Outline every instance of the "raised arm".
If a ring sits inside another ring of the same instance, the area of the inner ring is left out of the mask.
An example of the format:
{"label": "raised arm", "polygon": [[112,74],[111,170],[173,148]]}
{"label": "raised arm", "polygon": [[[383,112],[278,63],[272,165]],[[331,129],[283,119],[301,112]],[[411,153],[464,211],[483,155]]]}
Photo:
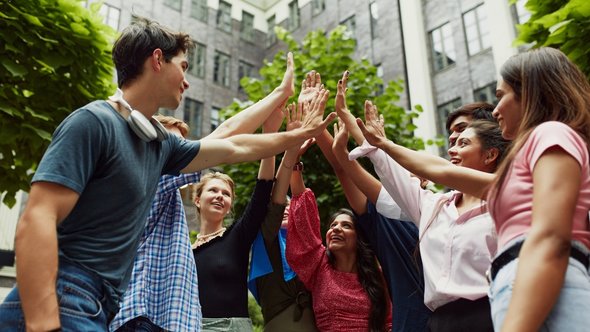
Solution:
{"label": "raised arm", "polygon": [[[273,203],[280,204],[287,204],[286,198],[294,165],[298,162],[300,147],[295,145],[286,150],[276,174],[276,180],[271,199]],[[293,103],[287,107],[286,113],[287,121],[287,131],[295,130],[301,126],[301,116],[302,110],[296,110],[295,105]],[[311,140],[307,140],[302,148],[305,149],[310,145]]]}
{"label": "raised arm", "polygon": [[294,145],[302,144],[306,139],[317,136],[320,132],[324,130],[330,121],[336,116],[333,112],[323,119],[323,113],[329,92],[323,89],[311,102],[304,112],[302,127],[292,131],[279,133],[259,134],[246,134],[234,136],[222,140],[218,139],[205,140],[201,142],[201,147],[199,152],[186,168],[182,170],[183,173],[192,172],[217,165],[226,163],[228,164],[241,162],[258,160],[275,155]]}
{"label": "raised arm", "polygon": [[60,185],[47,182],[36,182],[32,185],[26,207],[17,225],[15,241],[15,251],[17,263],[17,280],[19,293],[26,322],[26,329],[32,331],[46,331],[57,330],[60,326],[59,308],[56,292],[56,285],[58,269],[58,246],[56,226],[71,212],[79,197],[75,191]]}
{"label": "raised arm", "polygon": [[[501,331],[538,331],[557,301],[563,285],[569,258],[573,219],[581,181],[581,168],[577,160],[560,148],[553,148],[545,152],[535,164],[533,172],[533,198],[532,225],[520,252],[513,292],[503,326]],[[556,177],[555,174],[568,175]]]}
{"label": "raised arm", "polygon": [[[365,139],[360,129],[356,123],[356,119],[355,118],[348,109],[346,102],[347,83],[349,76],[349,72],[347,69],[343,74],[342,78],[338,81],[337,88],[337,93],[335,99],[335,109],[339,118],[344,124],[348,129],[348,131],[358,145],[362,144]],[[366,101],[365,106],[366,108],[367,103]]]}
{"label": "raised arm", "polygon": [[[358,214],[363,214],[366,210],[366,204],[367,198],[359,189],[343,169],[341,165],[338,161],[332,150],[332,147],[334,140],[327,130],[325,130],[316,138],[318,145],[334,171],[343,189],[346,198],[352,209]],[[334,128],[338,128],[336,124]]]}
{"label": "raised arm", "polygon": [[[332,146],[332,150],[341,167],[345,174],[346,178],[350,179],[354,184],[371,203],[376,204],[382,187],[381,183],[367,171],[355,160],[351,161],[348,157],[347,142],[348,144],[348,133],[346,125],[341,120],[336,124],[334,126],[334,141]],[[361,215],[360,211],[354,211]],[[364,208],[366,211],[366,204],[364,204]]]}
{"label": "raised arm", "polygon": [[417,152],[394,143],[385,137],[383,116],[378,114],[376,107],[371,104],[370,107],[365,107],[365,118],[366,124],[359,118],[356,121],[368,143],[382,150],[394,159],[403,167],[412,173],[416,175],[472,195],[485,199],[487,194],[487,190],[489,186],[495,178],[494,174],[480,171],[464,167],[459,167],[454,165],[445,159],[440,157],[424,153]]}
{"label": "raised arm", "polygon": [[281,84],[268,95],[264,98],[242,111],[221,123],[215,130],[203,139],[220,138],[226,138],[233,135],[253,133],[272,113],[281,112],[288,99],[294,93],[294,67],[293,54],[288,51],[287,58],[287,67]]}
{"label": "raised arm", "polygon": [[[281,109],[277,109],[264,121],[263,126],[262,133],[276,133],[280,127],[283,121],[284,117],[284,113]],[[268,158],[262,159],[261,164],[259,168],[258,179],[272,180],[274,176],[275,161],[275,157],[274,155]]]}

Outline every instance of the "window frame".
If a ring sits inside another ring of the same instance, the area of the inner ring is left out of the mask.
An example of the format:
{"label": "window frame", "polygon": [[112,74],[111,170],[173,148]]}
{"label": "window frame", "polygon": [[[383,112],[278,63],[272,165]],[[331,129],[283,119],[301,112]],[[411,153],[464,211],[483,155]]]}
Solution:
{"label": "window frame", "polygon": [[[189,131],[187,135],[187,139],[198,139],[202,137],[203,133],[202,128],[204,107],[204,103],[198,100],[191,98],[187,97],[184,101],[183,114],[183,121],[189,125]],[[194,119],[193,114],[196,114],[197,123],[194,123]]]}
{"label": "window frame", "polygon": [[[208,21],[209,8],[207,4],[207,0],[191,0],[191,2],[190,17],[194,18],[205,23],[209,22]],[[197,10],[194,9],[196,8]]]}
{"label": "window frame", "polygon": [[[469,56],[473,56],[486,51],[491,48],[491,32],[487,28],[488,17],[483,4],[482,3],[462,14],[462,21],[465,37],[465,42]],[[473,25],[467,26],[466,20],[466,16],[473,14]],[[472,49],[472,43],[476,43],[477,47],[476,49]],[[475,36],[470,35],[470,31],[475,31]],[[473,26],[474,30],[471,29]]]}
{"label": "window frame", "polygon": [[231,15],[232,7],[231,3],[225,2],[227,1],[219,0],[219,6],[217,11],[216,20],[216,27],[220,30],[230,34],[232,33],[232,17]]}
{"label": "window frame", "polygon": [[[450,22],[446,22],[446,23],[432,30],[428,33],[430,45],[430,53],[432,60],[431,62],[434,73],[440,72],[456,64],[456,53],[453,36],[451,24]],[[435,32],[439,34],[440,41],[440,45],[442,48],[441,54],[437,56],[435,49],[435,42],[434,38]],[[439,69],[437,65],[436,65],[438,57],[444,61]],[[449,28],[450,33],[446,37],[444,29]],[[449,57],[448,54],[452,51],[454,59]]]}
{"label": "window frame", "polygon": [[[216,50],[215,53],[213,66],[214,64],[213,75],[213,82],[221,86],[225,87],[230,88],[231,82],[230,77],[231,79],[231,56],[220,51]],[[226,66],[222,77],[219,77],[220,73],[219,70],[220,70],[218,61],[223,60],[224,57],[227,61],[225,62]]]}
{"label": "window frame", "polygon": [[[254,24],[255,18],[254,14],[252,14],[248,12],[243,10],[242,13],[242,19],[240,25],[240,38],[246,41],[250,42],[254,42],[255,40],[255,33]],[[250,24],[246,26],[246,22],[245,17],[247,17],[251,18]]]}

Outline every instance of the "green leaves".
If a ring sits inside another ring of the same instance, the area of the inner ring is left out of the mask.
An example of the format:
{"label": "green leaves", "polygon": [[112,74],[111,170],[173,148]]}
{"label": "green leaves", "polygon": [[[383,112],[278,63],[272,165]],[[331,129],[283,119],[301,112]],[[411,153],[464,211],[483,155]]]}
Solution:
{"label": "green leaves", "polygon": [[114,89],[113,76],[114,72],[110,54],[116,31],[102,23],[102,18],[98,13],[99,7],[94,5],[92,11],[83,7],[84,2],[76,0],[40,0],[36,1],[0,1],[0,37],[4,44],[0,48],[0,195],[6,193],[3,203],[10,205],[14,203],[14,194],[19,190],[28,190],[33,172],[51,139],[51,134],[64,117],[77,108],[95,99],[106,98]]}
{"label": "green leaves", "polygon": [[[421,139],[414,137],[413,131],[416,127],[412,122],[413,118],[417,117],[421,109],[407,110],[395,104],[404,88],[402,80],[385,83],[378,77],[376,68],[365,59],[360,61],[353,60],[356,41],[347,37],[345,26],[339,26],[327,34],[322,30],[312,31],[298,44],[289,33],[280,27],[275,28],[278,38],[288,46],[288,50],[293,52],[296,72],[295,94],[290,101],[295,101],[300,92],[301,82],[307,72],[315,70],[321,74],[322,82],[331,93],[326,108],[327,113],[333,111],[337,84],[345,70],[350,70],[351,74],[348,83],[347,104],[352,113],[358,117],[364,117],[364,100],[373,100],[386,119],[386,130],[388,137],[395,138],[396,142],[415,149],[424,149],[424,143]],[[320,207],[321,220],[327,221],[328,216],[339,208],[348,206],[334,172],[317,146],[312,146],[304,156],[306,185],[314,190]],[[221,116],[225,118],[237,113],[248,105],[263,98],[280,84],[286,67],[286,51],[279,51],[274,58],[266,62],[259,72],[260,78],[243,78],[240,82],[250,99],[245,103],[237,101],[222,111]],[[236,180],[236,215],[240,215],[248,201],[254,186],[259,162],[225,166],[223,170]],[[383,88],[382,95],[376,95]]]}
{"label": "green leaves", "polygon": [[528,0],[525,7],[531,12],[531,16],[528,22],[518,26],[519,35],[515,41],[515,45],[520,45],[530,43],[535,47],[547,46],[561,49],[571,60],[575,62],[586,75],[590,78],[590,50],[587,46],[590,44],[590,1],[586,0]]}

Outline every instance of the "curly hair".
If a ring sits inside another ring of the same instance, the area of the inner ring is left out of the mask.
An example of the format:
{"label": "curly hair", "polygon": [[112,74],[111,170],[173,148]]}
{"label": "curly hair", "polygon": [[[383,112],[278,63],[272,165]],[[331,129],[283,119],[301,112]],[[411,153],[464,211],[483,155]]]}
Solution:
{"label": "curly hair", "polygon": [[[354,222],[357,239],[356,253],[357,259],[356,263],[358,279],[360,283],[366,292],[371,302],[371,307],[369,319],[369,331],[374,332],[380,332],[385,331],[389,306],[388,301],[388,293],[385,285],[385,281],[375,255],[368,242],[365,235],[358,226],[358,221],[356,216],[351,210],[342,208],[331,215],[328,225],[330,224],[340,215],[349,215]],[[328,258],[329,263],[334,266],[336,257],[327,250]]]}

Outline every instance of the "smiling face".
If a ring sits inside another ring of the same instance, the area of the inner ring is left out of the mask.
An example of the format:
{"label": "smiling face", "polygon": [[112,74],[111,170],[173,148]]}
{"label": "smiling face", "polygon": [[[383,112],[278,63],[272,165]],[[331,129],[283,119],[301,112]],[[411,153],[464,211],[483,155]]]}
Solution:
{"label": "smiling face", "polygon": [[341,252],[346,253],[355,253],[357,245],[357,235],[354,223],[352,217],[346,214],[338,214],[330,225],[326,235],[327,248],[333,253]]}
{"label": "smiling face", "polygon": [[219,179],[210,179],[203,187],[200,195],[195,200],[196,205],[202,218],[209,220],[223,221],[224,218],[228,213],[231,208],[232,202],[232,195],[233,195],[231,187],[226,181]]}
{"label": "smiling face", "polygon": [[499,80],[497,85],[496,96],[499,102],[493,112],[494,117],[497,119],[502,131],[502,135],[505,139],[512,140],[516,137],[523,116],[523,112],[520,101],[511,86],[507,84],[504,80]]}
{"label": "smiling face", "polygon": [[189,84],[185,77],[185,73],[188,68],[188,62],[186,57],[186,53],[181,51],[168,62],[164,61],[163,56],[159,59],[161,65],[165,87],[168,89],[169,95],[166,96],[162,107],[173,109],[178,108],[182,99],[182,93],[189,88]]}
{"label": "smiling face", "polygon": [[468,167],[474,169],[484,171],[488,171],[489,166],[486,163],[486,155],[487,151],[484,151],[480,140],[472,128],[466,128],[459,136],[455,145],[451,147],[448,151],[451,163],[458,166]]}
{"label": "smiling face", "polygon": [[449,130],[450,133],[449,138],[449,147],[450,147],[454,146],[459,136],[472,121],[472,116],[462,115],[455,118],[451,124],[450,123]]}

